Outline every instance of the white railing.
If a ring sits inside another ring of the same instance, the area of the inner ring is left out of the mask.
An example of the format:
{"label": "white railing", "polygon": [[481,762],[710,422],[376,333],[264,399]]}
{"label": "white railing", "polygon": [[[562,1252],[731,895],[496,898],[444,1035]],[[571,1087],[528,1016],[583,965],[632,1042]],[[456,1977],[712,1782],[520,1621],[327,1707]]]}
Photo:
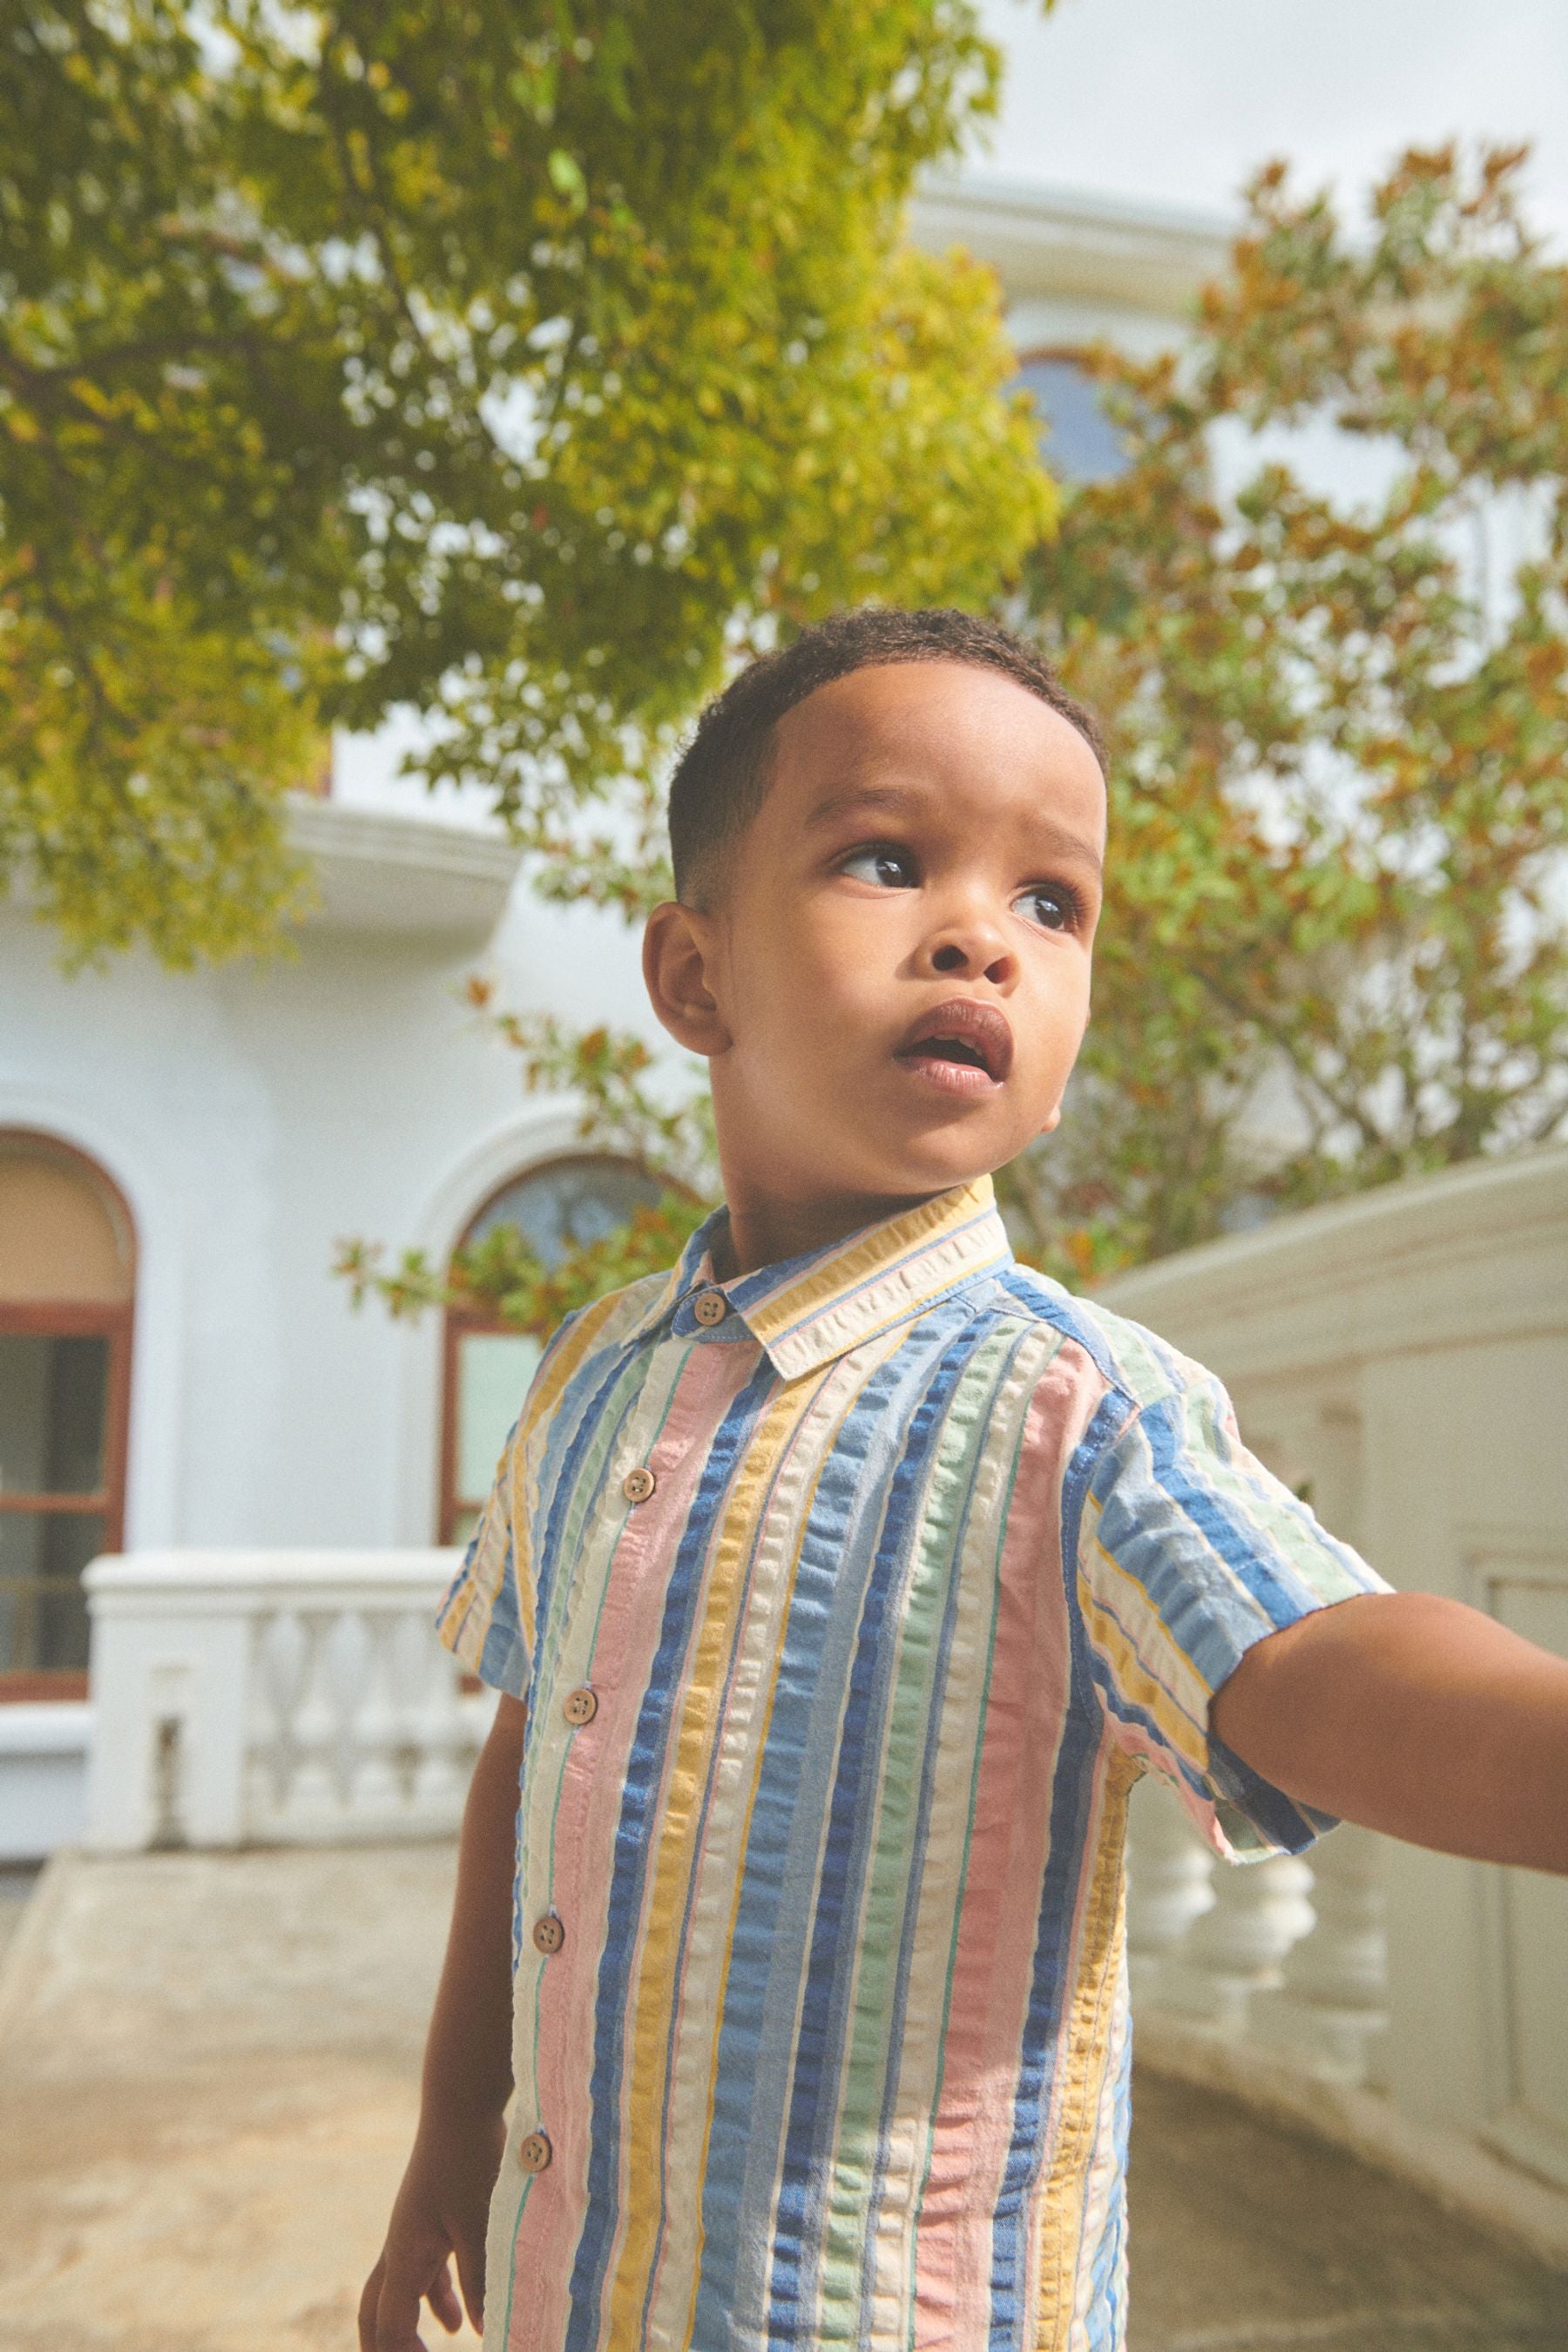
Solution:
{"label": "white railing", "polygon": [[1388,2024],[1388,1956],[1376,1838],[1344,1826],[1319,1843],[1310,1861],[1283,1857],[1237,1867],[1222,1864],[1188,1823],[1170,1792],[1151,1781],[1137,1790],[1131,1809],[1128,1866],[1128,1943],[1133,1999],[1141,2021],[1164,2017],[1191,2032],[1283,2062],[1321,2082],[1357,2087],[1375,2079],[1376,2041]]}
{"label": "white railing", "polygon": [[87,1843],[99,1851],[253,1843],[345,1843],[450,1833],[457,1826],[474,1759],[493,1712],[493,1696],[466,1687],[458,1666],[434,1637],[433,1612],[459,1555],[434,1551],[167,1551],[101,1559],[87,1573],[92,1620],[93,1749],[89,1777]]}
{"label": "white railing", "polygon": [[[452,1833],[494,1699],[470,1688],[433,1634],[433,1609],[458,1558],[455,1552],[153,1552],[100,1560],[89,1570],[94,1732],[86,1837],[97,1851],[373,1841]],[[1398,1885],[1410,1851],[1342,1826],[1302,1859],[1232,1866],[1216,1862],[1164,1787],[1147,1782],[1132,1797],[1129,1845],[1128,1942],[1139,2047],[1146,2062],[1295,2116],[1532,2241],[1550,2259],[1568,2263],[1568,2187],[1548,2101],[1527,2077],[1526,2102],[1477,2117],[1453,2112],[1449,2088],[1461,2037],[1447,2030],[1441,1998],[1447,1955],[1434,1943],[1434,1971],[1415,1969],[1396,1931],[1408,1906]],[[1408,2052],[1424,2048],[1434,2095]],[[1533,2131],[1521,2158],[1520,2115]]]}
{"label": "white railing", "polygon": [[[1568,1390],[1568,1146],[1559,1144],[1392,1185],[1166,1259],[1107,1285],[1100,1297],[1223,1377],[1252,1448],[1397,1588],[1447,1593],[1568,1656],[1568,1465],[1561,1401]],[[1303,1861],[1215,1866],[1162,1788],[1137,1790],[1131,1832],[1129,1931],[1142,2050],[1197,2079],[1268,2096],[1373,2153],[1392,2151],[1459,2200],[1530,2229],[1552,2259],[1568,2258],[1568,2090],[1563,1990],[1568,1980],[1568,1881],[1470,1863],[1341,1828]]]}

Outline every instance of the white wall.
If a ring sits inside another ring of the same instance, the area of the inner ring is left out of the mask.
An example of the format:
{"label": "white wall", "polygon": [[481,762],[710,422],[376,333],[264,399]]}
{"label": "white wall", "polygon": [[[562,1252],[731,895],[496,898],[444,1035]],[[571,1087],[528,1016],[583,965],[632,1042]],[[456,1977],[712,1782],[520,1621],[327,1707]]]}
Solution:
{"label": "white wall", "polygon": [[[1394,1185],[1160,1262],[1105,1286],[1102,1297],[1216,1370],[1232,1391],[1243,1435],[1292,1486],[1307,1482],[1317,1513],[1398,1588],[1446,1594],[1492,1613],[1538,1643],[1568,1656],[1568,1146],[1554,1145]],[[1382,1843],[1392,2024],[1373,2065],[1405,2116],[1473,2133],[1568,2188],[1568,2053],[1562,1999],[1568,1978],[1568,1882],[1474,1864],[1388,1841]]]}
{"label": "white wall", "polygon": [[336,1240],[353,1234],[446,1253],[485,1193],[529,1160],[573,1146],[571,1115],[524,1098],[516,1056],[458,1001],[461,978],[479,962],[497,974],[507,1000],[584,1019],[646,1020],[633,940],[614,919],[523,903],[508,916],[488,956],[449,940],[310,929],[297,959],[200,975],[165,973],[141,956],[67,980],[57,968],[48,934],[19,914],[0,916],[6,986],[0,1037],[0,1122],[50,1129],[100,1160],[132,1202],[140,1247],[126,1540],[129,1547],[426,1544],[433,1539],[438,1429],[438,1318],[398,1327],[374,1303],[355,1314],[329,1269]]}

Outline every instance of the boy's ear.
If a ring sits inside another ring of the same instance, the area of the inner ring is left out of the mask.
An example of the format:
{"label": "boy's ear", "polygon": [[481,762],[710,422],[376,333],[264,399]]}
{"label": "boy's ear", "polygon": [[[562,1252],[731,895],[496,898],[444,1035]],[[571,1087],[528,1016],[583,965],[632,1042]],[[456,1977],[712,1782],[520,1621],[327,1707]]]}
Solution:
{"label": "boy's ear", "polygon": [[664,1028],[684,1047],[710,1058],[726,1050],[732,1042],[710,985],[710,970],[716,952],[716,934],[711,919],[675,901],[665,901],[652,910],[644,931],[642,957],[645,982],[652,1007]]}

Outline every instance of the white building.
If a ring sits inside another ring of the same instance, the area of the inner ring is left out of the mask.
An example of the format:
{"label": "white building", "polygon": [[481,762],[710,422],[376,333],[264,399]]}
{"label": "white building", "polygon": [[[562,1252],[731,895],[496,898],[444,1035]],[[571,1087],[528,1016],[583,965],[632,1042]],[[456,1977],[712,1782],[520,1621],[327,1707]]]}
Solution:
{"label": "white building", "polygon": [[[449,1827],[483,1719],[427,1634],[431,1595],[483,1492],[526,1377],[532,1343],[452,1318],[355,1314],[331,1265],[344,1236],[421,1248],[437,1265],[487,1220],[515,1217],[542,1246],[626,1211],[637,1172],[582,1153],[573,1106],[524,1096],[514,1055],[463,1002],[464,977],[480,968],[507,1005],[647,1028],[635,937],[611,917],[542,904],[520,883],[514,850],[472,805],[390,779],[384,748],[342,745],[333,796],[296,805],[294,836],[315,861],[321,899],[287,961],[180,976],[140,958],[67,979],[49,935],[16,906],[0,914],[0,1864],[81,1836],[92,1736],[81,1570],[100,1551],[132,1554],[98,1571],[102,1706],[92,1818],[100,1846],[307,1842]],[[1563,1290],[1568,1157],[1560,1150],[1324,1210],[1130,1277],[1116,1296],[1228,1376],[1258,1448],[1397,1580],[1461,1594],[1558,1649],[1568,1643],[1568,1497],[1553,1433],[1568,1333]],[[1568,1901],[1561,1885],[1342,1834],[1313,1859],[1221,1874],[1158,1801],[1134,1810],[1131,1934],[1144,2056],[1291,2112],[1568,2258],[1568,2088],[1560,2021]],[[1142,354],[1179,339],[1195,288],[1224,262],[1222,222],[973,177],[922,197],[913,225],[930,244],[966,243],[1000,271],[1021,369],[1048,415],[1058,470],[1089,475],[1116,459],[1073,353],[1102,335]],[[1323,438],[1316,467],[1356,484],[1356,457]],[[1503,1366],[1520,1367],[1531,1412],[1512,1411]],[[1489,1466],[1500,1494],[1479,1517],[1474,1496]]]}
{"label": "white building", "polygon": [[[544,906],[518,883],[516,854],[480,814],[391,776],[387,756],[343,746],[333,796],[297,805],[292,830],[316,864],[321,902],[288,961],[172,975],[140,955],[70,978],[58,970],[54,940],[17,905],[0,915],[0,1853],[37,1853],[77,1828],[88,1724],[82,1567],[99,1550],[177,1547],[417,1547],[457,1538],[482,1494],[522,1381],[530,1341],[352,1308],[331,1267],[336,1242],[350,1234],[424,1248],[437,1264],[501,1201],[547,1244],[569,1202],[575,1221],[626,1206],[630,1171],[582,1161],[571,1107],[524,1097],[513,1055],[459,1000],[463,976],[482,965],[507,1003],[591,1021],[647,1024],[634,939],[614,917]],[[1145,352],[1178,335],[1196,286],[1224,259],[1223,223],[973,178],[927,195],[915,206],[915,234],[939,247],[962,241],[999,269],[1024,371],[1053,419],[1052,462],[1085,473],[1114,461],[1114,449],[1071,353],[1100,334]]]}

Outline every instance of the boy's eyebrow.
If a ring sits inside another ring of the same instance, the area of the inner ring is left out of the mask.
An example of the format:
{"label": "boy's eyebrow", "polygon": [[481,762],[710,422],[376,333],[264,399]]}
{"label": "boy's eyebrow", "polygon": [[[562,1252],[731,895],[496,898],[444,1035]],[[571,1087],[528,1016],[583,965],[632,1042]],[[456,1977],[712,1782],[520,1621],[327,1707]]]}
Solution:
{"label": "boy's eyebrow", "polygon": [[[825,826],[850,813],[880,814],[908,816],[930,807],[930,795],[898,784],[855,783],[828,795],[810,811],[805,822],[808,830]],[[1059,852],[1079,857],[1099,874],[1103,871],[1103,853],[1095,843],[1052,817],[1042,814],[1037,822],[1040,831]]]}

